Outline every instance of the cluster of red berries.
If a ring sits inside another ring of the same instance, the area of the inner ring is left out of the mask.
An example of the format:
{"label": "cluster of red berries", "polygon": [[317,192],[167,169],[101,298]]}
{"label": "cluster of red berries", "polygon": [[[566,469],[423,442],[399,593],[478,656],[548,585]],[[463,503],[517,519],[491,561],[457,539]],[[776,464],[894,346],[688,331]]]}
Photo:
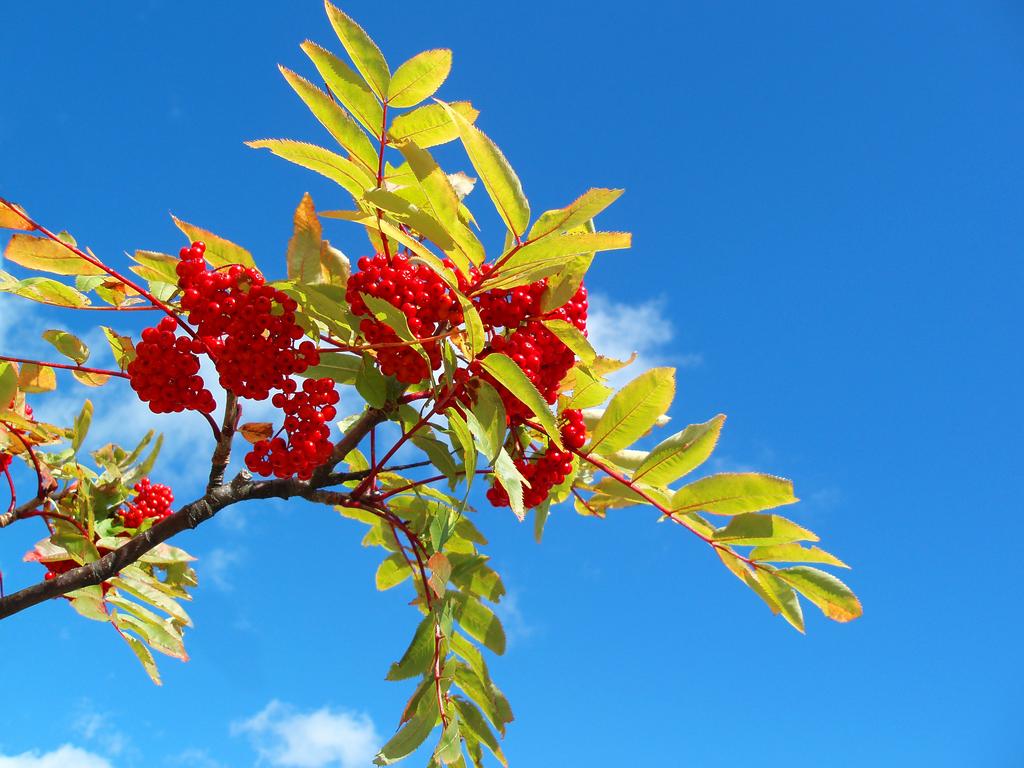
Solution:
{"label": "cluster of red berries", "polygon": [[332,379],[306,380],[300,393],[293,377],[320,363],[319,352],[296,321],[297,301],[266,283],[260,271],[236,265],[213,271],[207,266],[204,243],[195,242],[180,251],[181,260],[176,267],[183,311],[196,331],[193,337],[176,337],[177,322],[166,317],[156,327],[144,330],[133,362],[126,368],[133,388],[152,411],[159,413],[195,410],[210,414],[215,408],[215,400],[199,374],[201,353],[211,357],[223,387],[241,397],[263,401],[273,394],[273,403],[287,414],[283,430],[288,437],[259,442],[245,458],[249,468],[265,476],[307,476],[330,455],[330,428],[325,423],[334,419],[339,398]]}
{"label": "cluster of red berries", "polygon": [[[588,307],[587,292],[582,283],[570,300],[560,307],[548,313],[542,313],[541,300],[548,283],[547,278],[527,285],[509,289],[496,288],[487,291],[474,298],[474,303],[486,327],[497,327],[514,328],[530,318],[561,319],[572,323],[580,330],[585,332]],[[476,279],[484,279],[493,270],[493,265],[488,264],[474,270],[471,276]]]}
{"label": "cluster of red berries", "polygon": [[125,505],[120,514],[126,528],[139,528],[147,518],[163,519],[171,514],[171,507],[174,498],[171,490],[168,486],[160,484],[153,484],[148,478],[144,478],[134,485],[135,497],[133,501]]}
{"label": "cluster of red berries", "polygon": [[258,441],[245,459],[247,467],[253,472],[262,476],[288,477],[294,475],[304,480],[309,479],[316,468],[328,460],[333,448],[330,438],[331,431],[328,423],[336,417],[336,405],[339,401],[334,380],[326,379],[306,379],[299,390],[291,379],[285,381],[285,391],[274,395],[272,403],[286,414],[283,427],[288,439],[277,436],[269,440]]}
{"label": "cluster of red berries", "polygon": [[[398,345],[402,342],[391,327],[375,318],[363,299],[363,294],[387,301],[405,315],[410,330],[416,338],[427,339],[437,335],[445,323],[456,325],[463,320],[459,302],[439,275],[427,266],[412,262],[403,254],[388,255],[378,254],[371,258],[363,257],[358,260],[359,271],[352,274],[347,282],[346,299],[354,315],[365,318],[360,322],[360,330],[369,343],[374,345],[393,344],[397,346],[377,349],[377,360],[383,374],[393,376],[401,382],[410,384],[420,382],[441,366],[441,347],[437,340],[427,341],[418,348]],[[426,360],[418,349],[426,353]]]}
{"label": "cluster of red berries", "polygon": [[[568,450],[560,450],[550,444],[545,451],[529,460],[524,457],[515,460],[515,465],[529,484],[529,488],[523,487],[524,508],[534,508],[542,504],[548,497],[552,488],[561,484],[573,469],[573,454]],[[586,432],[582,412],[578,410],[566,410],[563,414],[565,421],[561,429],[562,440],[567,449],[579,449],[586,441]],[[508,494],[500,481],[496,480],[486,494],[487,499],[496,507],[506,507],[510,505]]]}
{"label": "cluster of red berries", "polygon": [[204,257],[205,245],[194,242],[191,247],[181,249],[181,261],[177,266],[178,284],[182,291],[181,306],[188,314],[188,321],[197,328],[196,351],[206,351],[214,360],[222,386],[241,397],[257,400],[265,400],[272,390],[280,389],[289,376],[303,373],[308,367],[319,364],[319,354],[311,340],[295,345],[305,334],[296,321],[297,302],[286,294],[266,284],[262,274],[256,269],[233,265],[221,271],[208,269]]}
{"label": "cluster of red berries", "polygon": [[164,317],[156,327],[144,329],[141,335],[141,340],[136,346],[136,357],[126,368],[130,384],[142,401],[148,403],[151,411],[155,413],[168,413],[192,410],[208,413],[213,412],[216,406],[212,393],[207,389],[199,373],[200,363],[196,350],[197,342],[184,337],[174,337],[177,324],[172,317]]}

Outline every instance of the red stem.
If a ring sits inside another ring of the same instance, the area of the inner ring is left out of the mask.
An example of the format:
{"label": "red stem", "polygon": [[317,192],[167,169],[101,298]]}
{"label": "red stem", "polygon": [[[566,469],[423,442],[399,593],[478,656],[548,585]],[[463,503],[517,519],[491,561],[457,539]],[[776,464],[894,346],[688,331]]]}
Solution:
{"label": "red stem", "polygon": [[49,230],[22,212],[10,202],[0,196],[0,203],[4,204],[19,215],[23,220],[46,237],[85,261],[96,267],[133,290],[163,311],[190,335],[195,338],[196,334],[172,309],[138,284],[103,263],[98,259],[86,253],[77,247],[66,242]]}
{"label": "red stem", "polygon": [[130,378],[126,373],[77,365],[65,364],[0,355],[0,360],[2,360],[24,364],[30,364],[66,370],[77,371],[124,378]]}
{"label": "red stem", "polygon": [[8,482],[11,496],[11,501],[6,514],[9,514],[17,507],[17,498],[15,485],[8,466],[5,466],[3,470],[5,476]]}

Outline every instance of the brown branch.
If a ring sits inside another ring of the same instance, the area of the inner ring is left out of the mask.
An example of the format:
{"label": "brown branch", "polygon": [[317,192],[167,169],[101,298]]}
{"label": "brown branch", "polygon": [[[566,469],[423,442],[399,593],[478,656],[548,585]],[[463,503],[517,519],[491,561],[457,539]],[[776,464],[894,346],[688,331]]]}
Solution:
{"label": "brown branch", "polygon": [[211,460],[211,469],[206,492],[223,483],[226,469],[230,461],[232,440],[234,436],[238,420],[238,407],[237,396],[229,390],[226,400],[222,425],[220,430],[216,447]]}

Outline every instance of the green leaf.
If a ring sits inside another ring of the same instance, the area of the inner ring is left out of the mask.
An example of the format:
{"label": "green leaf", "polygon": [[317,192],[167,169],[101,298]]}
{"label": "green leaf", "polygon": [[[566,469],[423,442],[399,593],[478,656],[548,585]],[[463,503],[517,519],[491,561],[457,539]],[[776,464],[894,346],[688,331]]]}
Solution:
{"label": "green leaf", "polygon": [[829,553],[815,546],[805,548],[798,544],[778,544],[766,546],[758,546],[750,552],[750,558],[755,561],[766,562],[789,562],[818,563],[845,568],[850,568],[845,563]]}
{"label": "green leaf", "polygon": [[385,591],[398,585],[411,575],[408,564],[403,556],[398,553],[393,553],[384,560],[378,568],[375,576],[376,586],[379,591]]}
{"label": "green leaf", "polygon": [[543,323],[552,333],[582,361],[586,364],[590,363],[596,358],[596,353],[585,335],[574,325],[568,321],[556,319],[544,319]]}
{"label": "green leaf", "polygon": [[382,408],[387,403],[388,387],[388,379],[381,374],[372,357],[364,352],[362,364],[356,376],[355,385],[358,392],[371,407]]}
{"label": "green leaf", "polygon": [[805,566],[794,566],[774,571],[777,577],[794,588],[822,610],[826,616],[839,622],[846,622],[861,616],[863,612],[862,606],[852,591],[844,583],[834,576],[818,569]]}
{"label": "green leaf", "polygon": [[364,170],[351,161],[337,154],[318,146],[298,141],[283,139],[268,139],[246,142],[247,146],[267,149],[277,156],[322,175],[338,184],[357,199],[361,199],[364,192],[376,185],[376,181]]}
{"label": "green leaf", "polygon": [[433,617],[428,615],[418,626],[407,649],[399,661],[391,665],[386,677],[390,681],[396,681],[410,678],[420,674],[427,670],[433,658],[435,635],[435,621]]}
{"label": "green leaf", "polygon": [[482,282],[474,295],[497,288],[511,289],[559,273],[572,263],[572,257],[599,251],[626,249],[631,247],[631,234],[622,232],[575,232],[551,236],[535,241],[531,241],[520,247]]}
{"label": "green leaf", "polygon": [[759,568],[754,572],[754,576],[770,599],[769,604],[777,612],[781,612],[784,618],[795,628],[802,633],[804,632],[804,624],[802,610],[796,594],[793,589],[765,569]]}
{"label": "green leaf", "polygon": [[456,124],[463,143],[472,163],[508,230],[518,237],[528,227],[530,214],[529,205],[518,177],[502,153],[490,138],[444,102],[440,102]]}
{"label": "green leaf", "polygon": [[633,479],[653,486],[665,486],[684,476],[698,467],[710,456],[716,445],[726,416],[719,414],[707,422],[690,426],[666,439],[651,451],[648,456],[637,469]]}
{"label": "green leaf", "polygon": [[[418,108],[412,111],[395,117],[388,129],[388,136],[392,142],[399,142],[404,139],[409,139],[415,142],[417,146],[424,149],[450,142],[459,136],[459,128],[444,107],[437,104],[430,104]],[[461,101],[448,104],[451,110],[458,113],[471,125],[480,114],[469,102]]]}
{"label": "green leaf", "polygon": [[571,409],[585,409],[595,407],[605,402],[614,390],[605,385],[603,379],[597,375],[588,367],[577,363],[570,372],[571,382],[567,385],[572,391],[572,396],[564,408]]}
{"label": "green leaf", "polygon": [[488,461],[493,463],[497,458],[502,447],[506,431],[506,412],[500,394],[487,382],[479,381],[476,388],[475,399],[471,407],[466,413],[467,424],[479,444],[480,449]]}
{"label": "green leaf", "polygon": [[[44,304],[70,308],[81,308],[92,304],[88,297],[72,287],[48,278],[32,278],[16,281],[12,278],[10,282],[4,282],[0,287],[0,291],[13,294]],[[0,273],[0,276],[6,276],[6,273]]]}
{"label": "green leaf", "polygon": [[93,411],[93,405],[90,400],[86,399],[83,404],[82,408],[78,415],[74,421],[74,429],[72,433],[71,443],[72,449],[76,452],[79,450],[88,433],[92,421]]}
{"label": "green leaf", "polygon": [[587,452],[608,455],[628,446],[649,431],[666,411],[671,403],[675,390],[674,370],[669,368],[654,368],[645,372],[629,383],[613,397],[600,419],[592,430],[592,437]]}
{"label": "green leaf", "polygon": [[535,415],[548,436],[558,447],[562,448],[561,437],[555,418],[546,401],[520,367],[509,357],[501,353],[492,353],[480,359],[482,365],[499,383],[505,387]]}
{"label": "green leaf", "polygon": [[769,509],[799,501],[794,495],[792,482],[772,475],[753,473],[721,473],[704,478],[681,488],[673,495],[672,510],[676,512],[685,512],[702,510],[713,514],[732,515]]}
{"label": "green leaf", "polygon": [[498,602],[505,594],[505,588],[498,573],[488,566],[486,557],[479,555],[452,555],[450,559],[454,567],[451,576],[451,581],[465,591],[493,602]]}
{"label": "green leaf", "polygon": [[388,765],[399,761],[415,751],[427,738],[434,729],[436,722],[436,714],[434,710],[426,709],[415,714],[382,748],[374,760],[375,765]]}
{"label": "green leaf", "polygon": [[29,269],[60,275],[102,275],[106,274],[103,270],[53,240],[24,234],[13,234],[8,242],[3,255],[6,260]]}
{"label": "green leaf", "polygon": [[183,221],[172,215],[173,222],[188,238],[191,242],[202,241],[206,244],[205,259],[212,267],[217,268],[236,264],[249,268],[255,268],[255,263],[251,254],[248,250],[209,231]]}
{"label": "green leaf", "polygon": [[61,330],[47,330],[42,333],[42,338],[51,344],[63,355],[80,365],[86,362],[89,357],[89,349],[82,341],[72,334]]}
{"label": "green leaf", "polygon": [[484,744],[503,765],[507,766],[507,761],[500,748],[497,739],[491,731],[479,709],[472,703],[455,695],[452,700],[465,728],[469,730],[479,742]]}
{"label": "green leaf", "polygon": [[448,408],[445,413],[449,426],[449,432],[453,437],[453,446],[457,442],[461,449],[465,473],[467,492],[471,487],[475,474],[477,458],[477,453],[473,436],[465,419],[453,408]]}
{"label": "green leaf", "polygon": [[547,285],[541,297],[541,308],[543,312],[550,312],[563,306],[576,294],[595,256],[595,252],[588,252],[573,257],[565,263],[560,271],[549,277]]}
{"label": "green leaf", "polygon": [[434,94],[447,78],[450,72],[452,61],[452,52],[447,49],[435,49],[422,52],[402,64],[394,73],[387,94],[388,106],[403,108],[413,107]]}
{"label": "green leaf", "polygon": [[455,616],[464,632],[498,655],[504,654],[506,646],[506,639],[504,631],[496,615],[476,598],[461,592],[452,592],[450,598],[454,606]]}
{"label": "green leaf", "polygon": [[339,39],[358,70],[381,102],[386,101],[391,79],[389,68],[384,57],[379,48],[365,31],[347,15],[329,2],[324,3],[330,21]]}
{"label": "green leaf", "polygon": [[363,361],[361,357],[352,354],[341,352],[321,352],[320,357],[320,364],[307,369],[302,375],[308,378],[323,378],[328,377],[333,379],[340,384],[354,384],[363,366]]}
{"label": "green leaf", "polygon": [[[412,204],[397,194],[381,189],[375,189],[364,192],[363,199],[379,209],[392,213],[399,223],[406,225],[417,233],[426,237],[447,253],[454,250],[454,241],[444,226],[429,213]],[[468,273],[469,263],[462,259],[463,263],[459,266],[463,273]]]}
{"label": "green leaf", "polygon": [[359,125],[327,94],[305,79],[283,66],[278,66],[284,77],[319,121],[339,144],[356,159],[361,162],[368,173],[375,174],[378,160],[377,151]]}
{"label": "green leaf", "polygon": [[161,589],[161,584],[153,577],[147,575],[140,569],[133,571],[126,571],[109,581],[112,585],[166,612],[176,621],[185,626],[191,626],[192,622],[189,616],[176,600]]}
{"label": "green leaf", "polygon": [[717,529],[713,536],[714,540],[736,546],[749,546],[779,544],[787,544],[798,541],[817,541],[818,537],[812,532],[783,517],[775,515],[768,515],[751,512],[734,516],[725,527]]}
{"label": "green leaf", "polygon": [[592,188],[565,208],[548,211],[540,216],[530,231],[528,239],[535,240],[555,232],[562,232],[572,229],[589,221],[619,198],[625,190],[615,189]]}
{"label": "green leaf", "polygon": [[310,41],[305,41],[300,47],[312,61],[332,93],[374,137],[379,137],[384,120],[381,104],[362,78],[344,62],[325,49]]}

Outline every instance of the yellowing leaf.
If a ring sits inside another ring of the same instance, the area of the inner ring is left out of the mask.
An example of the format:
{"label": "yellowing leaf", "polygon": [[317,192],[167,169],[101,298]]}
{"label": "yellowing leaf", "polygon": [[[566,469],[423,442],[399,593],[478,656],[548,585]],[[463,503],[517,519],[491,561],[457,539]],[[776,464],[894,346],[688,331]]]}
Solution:
{"label": "yellowing leaf", "polygon": [[32,363],[24,363],[21,368],[18,375],[18,384],[21,391],[28,393],[39,393],[53,391],[57,385],[56,379],[53,369],[48,366],[42,366]]}
{"label": "yellowing leaf", "polygon": [[388,91],[387,99],[389,106],[403,108],[412,107],[435,93],[445,80],[450,72],[452,60],[452,52],[447,49],[433,49],[416,55],[401,65],[394,73]]}
{"label": "yellowing leaf", "polygon": [[592,437],[587,452],[602,454],[610,454],[627,447],[650,430],[667,410],[672,400],[675,390],[674,370],[669,368],[655,368],[645,372],[632,381],[614,396],[592,431]]}
{"label": "yellowing leaf", "polygon": [[28,223],[27,219],[19,213],[22,209],[15,204],[0,200],[0,228],[31,231],[35,228]]}
{"label": "yellowing leaf", "polygon": [[239,426],[238,431],[246,441],[252,444],[262,441],[271,439],[274,433],[273,424],[268,422],[251,422]]}
{"label": "yellowing leaf", "polygon": [[286,256],[288,279],[303,283],[317,283],[324,282],[323,267],[321,260],[322,242],[322,227],[310,195],[305,193],[294,215],[294,226],[293,235],[289,242]]}
{"label": "yellowing leaf", "polygon": [[781,612],[784,618],[795,628],[802,633],[804,632],[804,623],[802,611],[799,601],[793,589],[762,567],[754,571],[754,576],[768,597],[776,612]]}
{"label": "yellowing leaf", "polygon": [[721,473],[701,479],[678,490],[672,498],[672,511],[685,512],[702,510],[713,514],[733,515],[764,510],[796,502],[791,481],[771,475],[754,473]]}
{"label": "yellowing leaf", "polygon": [[559,273],[573,263],[573,257],[598,251],[625,249],[631,247],[631,234],[621,232],[578,232],[557,235],[526,243],[512,254],[483,281],[476,293],[480,293],[496,288],[508,289],[529,283]]}
{"label": "yellowing leaf", "polygon": [[251,252],[209,231],[183,221],[172,215],[175,224],[188,238],[190,242],[203,241],[206,246],[205,257],[211,266],[215,268],[236,264],[246,267],[256,267]]}
{"label": "yellowing leaf", "polygon": [[60,275],[102,275],[106,274],[103,270],[77,255],[67,248],[52,240],[24,234],[13,234],[4,251],[4,258],[13,263],[29,269]]}
{"label": "yellowing leaf", "polygon": [[106,374],[101,374],[79,370],[73,370],[72,374],[75,379],[86,386],[93,387],[97,387],[102,386],[109,381],[110,376]]}
{"label": "yellowing leaf", "polygon": [[846,622],[859,617],[863,612],[862,606],[852,591],[844,583],[834,576],[818,569],[805,566],[794,566],[789,568],[781,569],[774,572],[777,577],[794,588],[811,602],[818,606],[827,617],[840,622]]}

